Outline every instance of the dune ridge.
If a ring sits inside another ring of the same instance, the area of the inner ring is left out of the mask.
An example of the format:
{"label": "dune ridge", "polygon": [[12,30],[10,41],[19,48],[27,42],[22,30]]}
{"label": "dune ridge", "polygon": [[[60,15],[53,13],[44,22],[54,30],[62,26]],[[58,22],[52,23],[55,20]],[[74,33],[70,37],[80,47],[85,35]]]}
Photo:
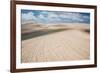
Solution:
{"label": "dune ridge", "polygon": [[[89,59],[90,54],[89,50],[90,46],[90,33],[89,35],[90,29],[88,24],[78,24],[80,23],[73,24],[69,24],[67,22],[65,26],[65,24],[61,25],[60,24],[52,25],[43,25],[31,24],[27,25],[29,24],[22,25],[22,33],[20,33],[24,36],[21,37],[25,37],[25,35],[22,34],[29,34],[30,37],[32,33],[32,35],[40,34],[39,31],[40,32],[41,30],[41,34],[42,35],[37,35],[36,37],[32,37],[25,39],[22,40],[22,47],[21,51],[22,49],[21,61],[22,63],[39,62],[46,62],[61,61],[78,60],[82,60]],[[37,32],[38,30],[39,32]],[[63,29],[65,30],[62,30]],[[58,31],[59,30],[61,31]]]}

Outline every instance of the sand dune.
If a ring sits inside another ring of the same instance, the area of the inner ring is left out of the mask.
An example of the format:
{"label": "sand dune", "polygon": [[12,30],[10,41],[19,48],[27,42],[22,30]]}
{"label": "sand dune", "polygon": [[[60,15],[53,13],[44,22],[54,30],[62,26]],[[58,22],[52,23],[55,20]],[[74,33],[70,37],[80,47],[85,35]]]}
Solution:
{"label": "sand dune", "polygon": [[[89,33],[85,32],[85,30],[89,30],[89,25],[81,25],[77,24],[73,26],[71,25],[66,25],[66,28],[63,24],[62,28],[61,26],[49,26],[41,27],[39,26],[38,28],[34,27],[32,30],[32,26],[28,26],[28,28],[24,25],[23,29],[24,28],[29,30],[27,31],[22,30],[22,32],[27,33],[32,32],[38,29],[39,30],[43,32],[45,32],[45,36],[44,33],[36,37],[24,39],[22,41],[22,60],[20,60],[24,63],[35,62],[43,62],[60,61],[76,60],[80,60],[89,59],[89,53],[90,55],[89,50],[90,46],[89,37],[90,37]],[[65,29],[63,30],[58,31],[60,32],[55,32],[56,29]],[[50,32],[51,29],[54,32]],[[50,33],[51,34],[46,34],[49,33]],[[49,32],[48,31],[49,29]]]}

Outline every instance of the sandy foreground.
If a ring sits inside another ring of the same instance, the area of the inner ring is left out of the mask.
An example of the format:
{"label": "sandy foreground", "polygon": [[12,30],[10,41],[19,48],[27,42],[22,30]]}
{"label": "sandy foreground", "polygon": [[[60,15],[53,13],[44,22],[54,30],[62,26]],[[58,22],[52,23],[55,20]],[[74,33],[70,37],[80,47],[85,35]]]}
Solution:
{"label": "sandy foreground", "polygon": [[[78,60],[82,60],[89,59],[89,54],[90,54],[89,52],[90,44],[89,40],[90,41],[89,29],[89,25],[84,25],[76,24],[73,26],[74,25],[60,26],[57,25],[53,26],[41,26],[31,27],[34,25],[22,25],[22,35],[23,33],[22,37],[26,36],[24,37],[26,38],[22,39],[22,44],[21,59],[22,63],[39,62],[46,62],[61,61]],[[36,35],[41,33],[40,32],[41,30],[43,32],[41,32],[42,34],[40,35]],[[38,31],[39,29],[39,32],[36,32]],[[25,30],[26,29],[28,30]]]}

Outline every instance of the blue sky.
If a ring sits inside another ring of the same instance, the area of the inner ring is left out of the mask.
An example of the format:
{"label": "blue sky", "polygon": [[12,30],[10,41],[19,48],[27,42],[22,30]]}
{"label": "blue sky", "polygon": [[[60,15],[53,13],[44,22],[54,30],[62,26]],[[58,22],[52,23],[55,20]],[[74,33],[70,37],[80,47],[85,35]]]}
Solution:
{"label": "blue sky", "polygon": [[22,9],[21,12],[21,20],[23,24],[26,23],[31,23],[29,22],[36,23],[41,23],[45,24],[54,23],[85,23],[90,24],[90,13],[86,13],[74,12],[60,11],[53,11],[39,10],[26,10]]}

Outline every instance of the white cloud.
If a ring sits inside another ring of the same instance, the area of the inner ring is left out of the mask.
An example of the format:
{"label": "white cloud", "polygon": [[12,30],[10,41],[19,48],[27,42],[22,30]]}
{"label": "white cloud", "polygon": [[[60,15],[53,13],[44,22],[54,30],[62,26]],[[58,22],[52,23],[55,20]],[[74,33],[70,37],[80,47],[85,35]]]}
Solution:
{"label": "white cloud", "polygon": [[76,21],[74,20],[78,21],[81,20],[81,15],[78,13],[68,13],[70,12],[62,14],[59,16],[64,19],[70,19]]}
{"label": "white cloud", "polygon": [[83,16],[83,18],[88,19],[89,19],[89,16]]}
{"label": "white cloud", "polygon": [[59,22],[57,23],[62,22],[84,22],[84,20],[89,19],[89,16],[83,15],[79,13],[69,12],[60,12],[46,11],[40,11],[36,17],[34,13],[35,12],[22,13],[22,22],[31,22],[44,23],[56,23]]}
{"label": "white cloud", "polygon": [[30,12],[26,13],[22,13],[22,24],[25,23],[32,22],[37,19],[35,18],[37,17],[35,17],[33,12]]}
{"label": "white cloud", "polygon": [[49,12],[48,17],[51,18],[58,18],[58,15],[57,14],[53,12]]}
{"label": "white cloud", "polygon": [[44,15],[40,14],[38,17],[38,18],[43,19],[45,19]]}

